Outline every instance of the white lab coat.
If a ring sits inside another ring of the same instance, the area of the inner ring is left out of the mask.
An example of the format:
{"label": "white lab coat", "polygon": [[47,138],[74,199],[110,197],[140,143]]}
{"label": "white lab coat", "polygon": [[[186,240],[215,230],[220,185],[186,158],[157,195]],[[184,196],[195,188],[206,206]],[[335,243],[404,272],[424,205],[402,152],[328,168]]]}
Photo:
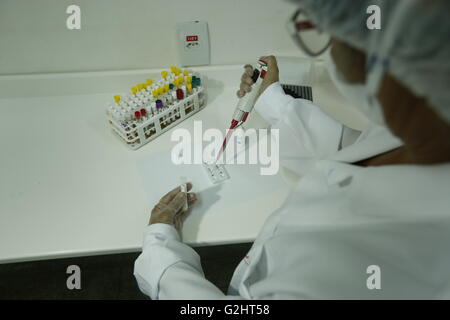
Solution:
{"label": "white lab coat", "polygon": [[428,166],[408,165],[396,165],[365,168],[350,164],[398,147],[402,143],[384,128],[372,127],[358,136],[329,117],[310,102],[302,99],[294,99],[284,94],[280,85],[276,83],[271,85],[259,98],[255,108],[273,127],[280,129],[280,152],[282,165],[302,175],[284,204],[268,218],[249,252],[236,269],[227,296],[205,279],[197,253],[190,247],[182,243],[174,227],[164,224],[153,224],[145,228],[143,251],[136,261],[134,274],[141,290],[153,299],[361,299],[421,298],[430,299],[450,298],[450,192],[450,164]]}

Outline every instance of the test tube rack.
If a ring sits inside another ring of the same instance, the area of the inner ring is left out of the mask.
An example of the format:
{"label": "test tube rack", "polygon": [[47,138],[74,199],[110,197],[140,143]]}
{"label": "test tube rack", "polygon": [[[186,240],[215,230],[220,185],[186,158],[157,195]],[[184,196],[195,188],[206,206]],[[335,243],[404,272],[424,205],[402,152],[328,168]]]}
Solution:
{"label": "test tube rack", "polygon": [[[115,105],[119,107],[119,102],[128,114],[119,116],[113,112],[114,106],[110,105],[107,110],[107,116],[108,122],[114,133],[131,149],[136,150],[159,136],[205,107],[206,103],[206,94],[201,77],[198,73],[192,73],[185,70],[183,75],[180,76],[181,70],[175,67],[171,67],[175,74],[173,77],[165,71],[162,72],[164,79],[153,84],[152,79],[147,79],[147,85],[143,84],[132,87],[132,94],[125,97],[115,96]],[[182,90],[182,99],[179,95],[170,93],[178,93]],[[167,89],[170,82],[170,90]],[[165,86],[166,90],[160,90]],[[196,83],[192,82],[192,77]],[[158,107],[159,102],[162,106]],[[179,78],[183,77],[184,81]],[[175,81],[175,85],[171,83]]]}

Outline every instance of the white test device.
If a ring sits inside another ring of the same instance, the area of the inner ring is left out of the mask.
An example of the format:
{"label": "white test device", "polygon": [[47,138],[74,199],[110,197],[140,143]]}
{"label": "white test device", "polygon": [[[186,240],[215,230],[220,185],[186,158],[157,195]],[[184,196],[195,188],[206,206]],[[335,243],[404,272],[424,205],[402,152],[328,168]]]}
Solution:
{"label": "white test device", "polygon": [[230,178],[230,177],[224,166],[225,165],[213,163],[212,164],[204,163],[203,165],[206,171],[206,173],[209,178],[213,184],[217,184],[222,182]]}
{"label": "white test device", "polygon": [[[187,188],[187,178],[185,176],[181,176],[180,179],[180,188],[181,192],[186,193],[186,195],[188,191]],[[188,209],[188,202],[186,197],[182,210],[185,211],[189,210]]]}

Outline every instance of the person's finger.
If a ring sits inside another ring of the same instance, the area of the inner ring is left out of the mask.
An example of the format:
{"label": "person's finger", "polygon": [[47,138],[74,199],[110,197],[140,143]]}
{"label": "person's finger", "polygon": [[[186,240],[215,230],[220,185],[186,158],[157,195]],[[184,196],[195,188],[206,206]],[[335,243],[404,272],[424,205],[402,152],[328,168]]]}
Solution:
{"label": "person's finger", "polygon": [[197,195],[194,193],[188,193],[187,196],[188,196],[188,200],[192,200],[193,201],[197,199]]}
{"label": "person's finger", "polygon": [[181,223],[182,226],[183,223],[190,214],[191,212],[191,210],[185,210],[187,211],[180,210],[176,216],[174,218],[175,222],[178,221]]}
{"label": "person's finger", "polygon": [[181,209],[184,205],[187,200],[187,194],[183,192],[179,192],[168,205],[168,207],[172,210],[174,214],[177,214]]}
{"label": "person's finger", "polygon": [[[178,209],[177,213],[174,218],[175,224],[178,223],[180,226],[181,228],[182,224],[188,215],[190,211],[191,210],[187,210],[185,211],[180,209],[184,206],[184,201],[183,204],[181,208],[179,209]],[[189,193],[187,194],[188,208],[190,208],[197,200],[197,198],[195,194],[193,193]]]}
{"label": "person's finger", "polygon": [[[178,193],[181,192],[181,187],[179,186],[169,192],[160,199],[160,203],[167,204],[169,204]],[[191,182],[187,183],[187,191],[191,190],[193,186]]]}
{"label": "person's finger", "polygon": [[188,206],[190,206],[194,204],[197,200],[197,197],[195,193],[189,193],[187,194],[188,198]]}
{"label": "person's finger", "polygon": [[187,184],[186,182],[187,187],[187,191],[190,191],[191,190],[193,186],[192,183],[188,182]]}
{"label": "person's finger", "polygon": [[[179,210],[173,219],[175,228],[179,231],[181,232],[182,227],[185,220],[190,213],[190,210]],[[195,193],[188,193],[187,196],[188,204],[189,208],[197,201],[197,197]]]}
{"label": "person's finger", "polygon": [[174,198],[177,194],[181,192],[181,188],[180,187],[176,187],[165,195],[160,199],[160,203],[166,204],[166,205],[170,203]]}
{"label": "person's finger", "polygon": [[236,93],[239,98],[242,98],[245,94],[246,93],[242,90],[238,90]]}
{"label": "person's finger", "polygon": [[252,83],[253,85],[253,81],[251,77],[251,76],[245,73],[244,73],[241,78],[241,82],[243,82],[251,85]]}
{"label": "person's finger", "polygon": [[152,210],[152,212],[161,212],[165,209],[167,205],[160,202],[156,204]]}
{"label": "person's finger", "polygon": [[263,56],[259,58],[259,60],[265,62],[267,64],[268,64],[272,61],[268,61],[270,60],[270,56]]}
{"label": "person's finger", "polygon": [[182,231],[183,224],[186,219],[189,215],[189,211],[181,211],[179,214],[174,217],[174,225],[176,229],[180,232]]}
{"label": "person's finger", "polygon": [[240,88],[240,90],[242,90],[247,93],[251,91],[251,87],[248,85],[244,83],[241,83]]}
{"label": "person's finger", "polygon": [[245,83],[249,85],[252,85],[254,83],[252,78],[251,77],[247,77],[242,81]]}
{"label": "person's finger", "polygon": [[278,68],[277,63],[275,56],[271,55],[272,56],[264,56],[259,58],[259,59],[267,64],[268,70],[272,69],[270,68],[276,69],[274,68]]}
{"label": "person's finger", "polygon": [[181,232],[182,226],[182,221],[180,219],[176,218],[173,220],[175,220],[174,222],[174,226],[178,232]]}

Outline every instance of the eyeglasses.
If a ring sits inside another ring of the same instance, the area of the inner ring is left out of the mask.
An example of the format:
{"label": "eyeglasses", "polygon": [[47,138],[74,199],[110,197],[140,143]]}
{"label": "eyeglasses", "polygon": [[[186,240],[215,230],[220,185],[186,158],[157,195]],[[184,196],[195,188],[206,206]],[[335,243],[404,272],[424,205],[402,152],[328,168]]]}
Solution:
{"label": "eyeglasses", "polygon": [[320,55],[327,50],[331,43],[331,40],[329,35],[323,32],[315,25],[311,22],[303,11],[304,10],[297,10],[289,20],[286,27],[287,27],[289,33],[294,41],[299,47],[303,52],[312,57],[315,57]]}

